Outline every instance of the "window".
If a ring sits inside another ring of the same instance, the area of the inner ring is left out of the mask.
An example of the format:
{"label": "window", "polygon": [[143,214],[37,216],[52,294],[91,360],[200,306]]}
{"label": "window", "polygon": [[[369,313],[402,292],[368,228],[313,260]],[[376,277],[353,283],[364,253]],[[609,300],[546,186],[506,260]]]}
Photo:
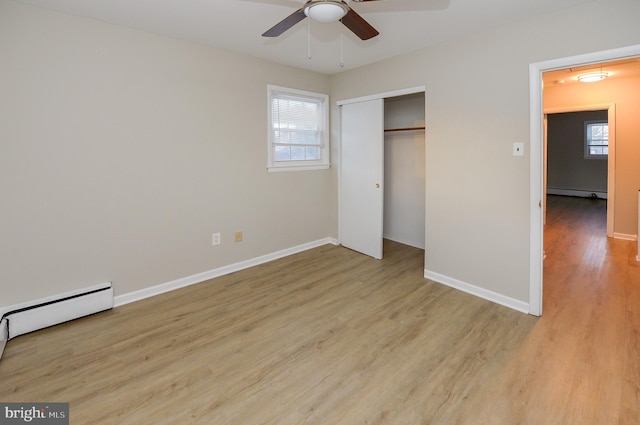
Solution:
{"label": "window", "polygon": [[268,85],[269,108],[268,167],[269,172],[322,169],[329,168],[328,95],[315,93]]}
{"label": "window", "polygon": [[589,159],[606,158],[608,157],[608,123],[600,121],[585,121],[585,158]]}

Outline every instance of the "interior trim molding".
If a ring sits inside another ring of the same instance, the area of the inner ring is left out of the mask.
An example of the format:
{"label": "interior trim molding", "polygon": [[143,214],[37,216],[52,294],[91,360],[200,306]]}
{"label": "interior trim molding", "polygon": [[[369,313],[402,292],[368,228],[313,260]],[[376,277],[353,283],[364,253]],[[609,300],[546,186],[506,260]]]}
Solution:
{"label": "interior trim molding", "polygon": [[608,194],[609,193],[595,190],[594,191],[575,189],[550,188],[549,188],[548,186],[547,190],[547,194],[554,195],[580,197],[590,198],[593,193],[600,199],[608,199]]}
{"label": "interior trim molding", "polygon": [[405,240],[402,238],[389,237],[388,235],[383,235],[383,239],[387,239],[396,242],[413,247],[424,250],[425,249],[425,245],[418,242]]}
{"label": "interior trim molding", "polygon": [[442,274],[425,269],[424,272],[424,277],[437,283],[439,283],[467,293],[526,314],[529,314],[529,304],[525,302],[476,286]]}
{"label": "interior trim molding", "polygon": [[375,94],[354,98],[347,99],[343,100],[339,100],[335,103],[339,106],[342,106],[347,104],[364,102],[372,100],[383,99],[391,97],[395,97],[412,94],[421,93],[426,91],[426,86],[418,86],[414,87],[392,91]]}
{"label": "interior trim molding", "polygon": [[329,237],[323,239],[303,244],[247,260],[221,267],[175,280],[128,293],[116,296],[114,300],[114,307],[117,307],[148,298],[215,278],[291,255],[328,244],[338,245],[338,241],[334,238]]}
{"label": "interior trim molding", "polygon": [[542,211],[543,181],[543,112],[542,72],[596,63],[632,58],[640,56],[640,44],[630,46],[565,57],[529,64],[530,144],[530,244],[529,298],[530,314],[538,316],[542,315],[543,305],[543,217]]}
{"label": "interior trim molding", "polygon": [[632,241],[636,241],[638,240],[638,236],[637,235],[618,233],[614,233],[613,237],[616,239]]}

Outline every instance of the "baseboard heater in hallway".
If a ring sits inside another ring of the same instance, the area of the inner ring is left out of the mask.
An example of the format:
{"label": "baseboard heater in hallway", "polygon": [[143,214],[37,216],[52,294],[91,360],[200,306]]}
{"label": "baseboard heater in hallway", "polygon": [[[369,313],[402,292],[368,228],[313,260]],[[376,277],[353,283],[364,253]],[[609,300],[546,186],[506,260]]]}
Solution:
{"label": "baseboard heater in hallway", "polygon": [[[113,287],[109,282],[88,288],[11,307],[0,317],[0,348],[3,348],[7,340],[31,332],[112,308],[114,303]],[[0,357],[2,350],[0,349]]]}

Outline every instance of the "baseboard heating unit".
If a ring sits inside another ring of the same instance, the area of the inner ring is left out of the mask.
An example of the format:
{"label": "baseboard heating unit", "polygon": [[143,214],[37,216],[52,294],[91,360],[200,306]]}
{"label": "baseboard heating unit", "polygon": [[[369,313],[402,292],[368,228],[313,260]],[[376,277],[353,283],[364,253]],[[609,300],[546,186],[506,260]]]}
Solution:
{"label": "baseboard heating unit", "polygon": [[2,312],[0,320],[0,357],[7,341],[17,336],[89,315],[112,308],[114,303],[113,289],[111,282],[55,296],[15,306],[8,307],[8,311]]}

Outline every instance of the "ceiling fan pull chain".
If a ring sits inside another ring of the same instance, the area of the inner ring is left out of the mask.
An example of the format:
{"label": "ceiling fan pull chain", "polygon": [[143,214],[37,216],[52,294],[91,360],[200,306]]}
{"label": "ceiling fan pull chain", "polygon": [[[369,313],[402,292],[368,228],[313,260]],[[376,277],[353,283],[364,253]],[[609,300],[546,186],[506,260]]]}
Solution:
{"label": "ceiling fan pull chain", "polygon": [[340,61],[339,66],[342,68],[344,68],[343,51],[343,32],[341,28],[340,35]]}
{"label": "ceiling fan pull chain", "polygon": [[308,52],[307,56],[310,61],[312,59],[311,46],[311,19],[306,20],[308,21]]}

